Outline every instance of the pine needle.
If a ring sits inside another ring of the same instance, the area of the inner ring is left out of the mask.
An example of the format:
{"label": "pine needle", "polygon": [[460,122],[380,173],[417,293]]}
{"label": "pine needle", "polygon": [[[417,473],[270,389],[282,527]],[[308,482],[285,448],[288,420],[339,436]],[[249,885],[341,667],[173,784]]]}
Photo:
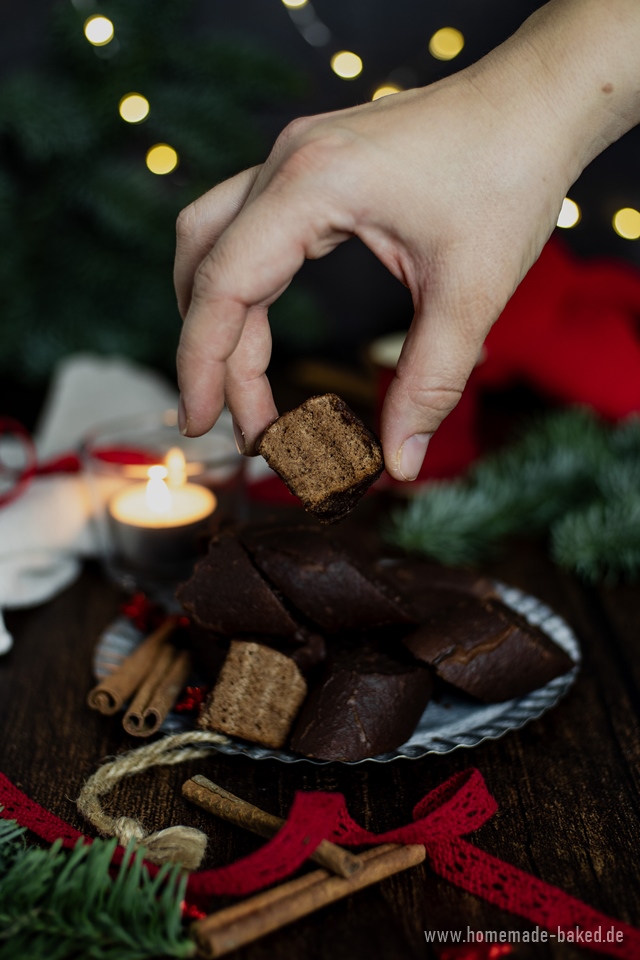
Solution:
{"label": "pine needle", "polygon": [[574,571],[588,582],[595,583],[601,580],[612,582],[619,580],[633,581],[640,576],[640,487],[636,487],[635,495],[608,502],[599,501],[592,504],[586,509],[569,514],[554,525],[551,532],[551,550],[553,558],[560,566]]}
{"label": "pine needle", "polygon": [[477,564],[499,552],[508,537],[536,534],[550,535],[555,561],[588,580],[640,577],[640,418],[634,415],[617,427],[609,427],[585,409],[570,409],[548,415],[530,425],[511,446],[481,461],[461,480],[433,483],[404,508],[395,512],[385,532],[387,539],[406,550],[429,555],[447,564]]}
{"label": "pine needle", "polygon": [[180,912],[188,878],[179,867],[165,866],[151,879],[143,865],[144,851],[127,850],[124,866],[111,876],[110,867],[116,841],[95,840],[90,846],[79,842],[70,853],[65,852],[58,840],[47,850],[26,846],[23,831],[14,821],[0,821],[0,960],[139,960],[161,956],[186,958],[196,955],[196,946],[183,932]]}
{"label": "pine needle", "polygon": [[[290,101],[302,90],[302,76],[259,46],[227,39],[216,43],[194,28],[194,0],[104,0],[99,9],[117,24],[118,55],[104,59],[85,39],[82,27],[87,14],[82,3],[53,3],[51,23],[38,67],[0,81],[0,235],[11,238],[0,259],[0,287],[4,293],[0,329],[0,373],[25,382],[44,381],[59,360],[74,352],[121,354],[173,374],[176,340],[176,313],[172,277],[176,221],[179,211],[226,177],[262,161],[268,151],[263,122],[264,108]],[[177,174],[164,177],[153,176],[144,163],[146,151],[153,142],[169,142],[181,157]],[[117,105],[124,91],[143,90],[153,107],[143,124],[123,123]],[[292,304],[293,321],[277,325],[276,336],[287,345],[306,324],[305,305]],[[295,280],[292,287],[305,294],[304,281]]]}

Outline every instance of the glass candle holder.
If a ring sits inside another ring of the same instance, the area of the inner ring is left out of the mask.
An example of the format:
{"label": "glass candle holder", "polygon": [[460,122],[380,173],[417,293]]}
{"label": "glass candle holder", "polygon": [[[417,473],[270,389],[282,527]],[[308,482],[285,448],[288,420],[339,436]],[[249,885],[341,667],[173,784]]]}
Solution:
{"label": "glass candle holder", "polygon": [[176,410],[125,418],[102,425],[85,438],[83,445],[83,464],[93,509],[93,518],[103,565],[109,577],[127,590],[140,589],[154,596],[171,592],[177,582],[189,576],[195,562],[205,551],[210,537],[223,522],[243,519],[246,506],[244,491],[244,458],[237,452],[230,416],[223,415],[212,430],[202,438],[183,438],[178,430]]}

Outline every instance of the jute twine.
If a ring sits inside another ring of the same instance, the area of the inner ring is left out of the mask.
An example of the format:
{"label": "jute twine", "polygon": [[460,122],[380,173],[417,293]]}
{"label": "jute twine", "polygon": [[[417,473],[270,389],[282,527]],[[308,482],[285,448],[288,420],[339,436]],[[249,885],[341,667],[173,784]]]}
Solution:
{"label": "jute twine", "polygon": [[99,798],[110,791],[120,780],[156,766],[177,764],[210,755],[212,748],[228,742],[226,736],[206,731],[195,731],[170,736],[130,751],[105,764],[86,781],[77,800],[77,808],[84,818],[104,837],[115,836],[123,847],[134,840],[134,848],[145,847],[145,858],[156,864],[179,863],[189,870],[196,870],[202,862],[207,844],[207,836],[199,830],[181,825],[171,827],[149,834],[138,820],[128,817],[111,817],[103,809]]}

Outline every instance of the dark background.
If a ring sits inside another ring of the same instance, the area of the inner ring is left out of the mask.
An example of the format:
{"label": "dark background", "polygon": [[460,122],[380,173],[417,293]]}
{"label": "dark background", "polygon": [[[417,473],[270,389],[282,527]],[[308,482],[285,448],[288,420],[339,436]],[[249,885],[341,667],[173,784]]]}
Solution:
{"label": "dark background", "polygon": [[[500,0],[475,4],[462,0],[426,4],[421,0],[397,0],[373,4],[368,0],[319,0],[302,11],[288,11],[280,0],[210,0],[194,3],[189,30],[196,36],[232,42],[248,40],[300,74],[303,81],[298,95],[261,107],[254,119],[263,141],[261,157],[286,123],[296,116],[337,109],[369,100],[375,87],[387,80],[394,80],[404,87],[427,84],[476,60],[509,35],[540,3]],[[287,360],[301,354],[340,358],[346,363],[356,363],[363,343],[379,334],[408,326],[412,315],[410,297],[363,246],[354,239],[323,260],[305,264],[299,281],[313,298],[322,324],[321,336],[302,344],[285,334],[276,337],[276,356]],[[620,239],[611,228],[611,216],[620,206],[640,206],[640,185],[637,174],[640,157],[640,130],[636,129],[610,148],[588,168],[570,192],[582,210],[582,220],[574,229],[562,231],[563,238],[581,255],[613,255],[640,264],[640,243]],[[55,3],[69,4],[72,0],[23,0],[18,4],[4,1],[0,13],[0,81],[26,68],[38,70],[51,44],[50,12]],[[45,386],[42,377],[26,382],[5,372],[0,389],[0,409],[24,408],[29,400],[34,407]],[[462,53],[449,63],[435,60],[428,52],[429,37],[442,26],[455,26],[466,36]],[[340,49],[355,50],[364,60],[364,70],[359,78],[347,82],[333,75],[329,65],[331,54]],[[331,34],[325,46],[312,46],[302,35],[312,10]],[[75,0],[74,5],[82,17],[102,10],[87,0]],[[0,237],[2,244],[11,243],[11,236]]]}

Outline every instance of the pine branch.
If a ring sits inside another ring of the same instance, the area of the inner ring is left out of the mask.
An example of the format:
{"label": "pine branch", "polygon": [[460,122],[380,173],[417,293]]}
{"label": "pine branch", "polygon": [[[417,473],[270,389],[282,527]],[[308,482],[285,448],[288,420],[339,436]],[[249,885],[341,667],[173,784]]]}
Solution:
{"label": "pine branch", "polygon": [[640,414],[634,413],[621,423],[613,433],[611,437],[611,442],[612,450],[618,455],[626,459],[640,459]]}
{"label": "pine branch", "polygon": [[473,489],[462,483],[443,483],[430,484],[427,491],[414,499],[404,508],[392,513],[390,523],[384,531],[385,539],[407,551],[427,554],[446,564],[454,565],[478,562],[495,552],[500,541],[512,531],[513,520],[502,501],[497,501],[489,490],[482,487]]}
{"label": "pine branch", "polygon": [[13,821],[0,821],[0,960],[135,960],[160,956],[190,957],[195,955],[196,945],[182,932],[181,907],[188,877],[177,867],[165,866],[151,879],[142,863],[144,852],[127,850],[128,868],[121,867],[112,879],[109,870],[116,841],[95,840],[91,845],[77,844],[70,854],[63,851],[57,840],[48,851],[29,847],[24,843],[24,830]]}
{"label": "pine branch", "polygon": [[[99,9],[116,23],[117,46],[105,60],[83,35],[84,7],[65,2],[52,7],[53,24],[44,58],[37,70],[0,82],[0,232],[11,239],[0,259],[1,316],[0,333],[0,373],[28,382],[44,380],[59,359],[75,351],[124,354],[174,375],[177,317],[172,281],[176,218],[180,210],[220,180],[264,159],[268,148],[263,131],[264,109],[296,95],[301,87],[299,76],[279,59],[247,44],[232,42],[213,43],[194,27],[194,0],[103,0]],[[175,174],[157,178],[145,168],[145,153],[153,142],[170,142],[181,158]],[[124,123],[118,113],[119,99],[130,90],[147,95],[152,106],[147,120],[137,125]],[[312,332],[302,305],[298,325],[281,324],[280,337],[292,343],[302,323],[305,336]]]}
{"label": "pine branch", "polygon": [[394,513],[385,537],[406,550],[424,553],[448,564],[475,564],[497,553],[507,537],[550,532],[555,561],[589,580],[622,578],[631,579],[640,576],[640,418],[632,417],[615,429],[607,427],[589,412],[575,409],[549,415],[527,429],[515,444],[475,465],[462,481],[432,483],[405,508]]}
{"label": "pine branch", "polygon": [[632,581],[640,576],[640,487],[636,487],[633,495],[609,502],[595,502],[584,510],[569,514],[555,523],[551,531],[551,550],[553,558],[560,566],[574,571],[584,579],[592,583],[602,580],[609,582],[624,580]]}
{"label": "pine branch", "polygon": [[390,541],[406,549],[426,553],[448,564],[476,563],[497,553],[504,538],[517,534],[538,532],[569,508],[594,496],[596,488],[594,478],[595,466],[607,452],[606,435],[597,421],[582,410],[572,410],[554,414],[533,424],[514,445],[485,459],[471,469],[464,481],[433,483],[405,509],[394,514],[386,535]]}

